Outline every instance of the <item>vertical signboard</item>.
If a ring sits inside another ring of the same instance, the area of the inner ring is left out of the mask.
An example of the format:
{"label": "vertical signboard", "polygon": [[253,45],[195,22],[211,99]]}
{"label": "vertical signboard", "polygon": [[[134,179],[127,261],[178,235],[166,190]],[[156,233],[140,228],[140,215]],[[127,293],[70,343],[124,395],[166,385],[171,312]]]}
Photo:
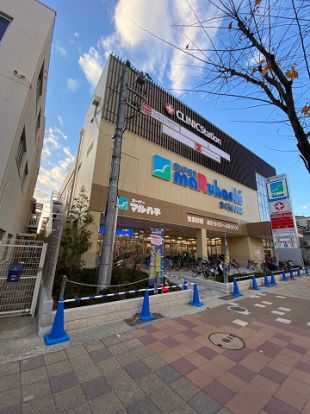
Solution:
{"label": "vertical signboard", "polygon": [[163,271],[164,261],[164,229],[152,228],[151,231],[150,240],[151,246],[150,255],[149,278],[149,285],[154,287],[155,282],[160,283],[162,282]]}
{"label": "vertical signboard", "polygon": [[289,192],[286,174],[271,177],[266,179],[269,209],[274,245],[278,259],[282,261],[292,260],[297,264],[302,265],[302,260],[301,251],[299,247],[299,243],[297,230]]}

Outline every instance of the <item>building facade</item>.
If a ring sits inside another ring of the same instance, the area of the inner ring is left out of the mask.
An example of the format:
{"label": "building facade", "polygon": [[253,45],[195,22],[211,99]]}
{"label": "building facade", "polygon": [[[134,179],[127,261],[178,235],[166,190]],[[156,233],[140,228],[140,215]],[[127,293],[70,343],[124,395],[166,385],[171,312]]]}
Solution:
{"label": "building facade", "polygon": [[[230,257],[258,262],[262,262],[268,249],[272,248],[272,239],[266,203],[266,191],[261,184],[264,178],[275,174],[275,169],[173,96],[151,81],[144,79],[143,86],[139,81],[137,71],[130,68],[126,115],[126,129],[123,136],[121,168],[119,180],[119,194],[117,228],[115,244],[115,255],[134,253],[143,256],[148,253],[151,228],[163,228],[165,232],[165,255],[175,255],[186,251],[200,257],[224,253],[224,238],[227,239]],[[110,55],[85,118],[75,167],[64,185],[63,199],[67,200],[78,194],[83,185],[89,194],[89,206],[94,219],[92,226],[92,248],[85,256],[86,266],[93,266],[97,264],[100,241],[100,231],[104,232],[104,213],[107,195],[120,84],[125,63]]]}
{"label": "building facade", "polygon": [[298,231],[300,238],[300,243],[303,261],[304,261],[305,265],[310,265],[310,217],[308,216],[296,216],[295,218]]}
{"label": "building facade", "polygon": [[28,232],[33,208],[33,194],[38,175],[45,128],[45,107],[48,72],[54,24],[56,15],[54,11],[36,0],[0,0],[0,74],[0,136],[0,240],[13,237],[18,233]]}

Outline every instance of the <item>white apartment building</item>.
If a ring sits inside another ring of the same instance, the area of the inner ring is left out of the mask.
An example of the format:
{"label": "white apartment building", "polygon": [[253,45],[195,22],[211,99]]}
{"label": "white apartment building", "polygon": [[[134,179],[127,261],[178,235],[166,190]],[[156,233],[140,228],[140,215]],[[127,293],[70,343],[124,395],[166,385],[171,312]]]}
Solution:
{"label": "white apartment building", "polygon": [[32,210],[32,198],[39,170],[45,127],[45,105],[49,63],[54,25],[56,15],[55,11],[36,0],[0,0],[0,241],[5,238],[10,238],[19,233],[27,232],[28,225]]}

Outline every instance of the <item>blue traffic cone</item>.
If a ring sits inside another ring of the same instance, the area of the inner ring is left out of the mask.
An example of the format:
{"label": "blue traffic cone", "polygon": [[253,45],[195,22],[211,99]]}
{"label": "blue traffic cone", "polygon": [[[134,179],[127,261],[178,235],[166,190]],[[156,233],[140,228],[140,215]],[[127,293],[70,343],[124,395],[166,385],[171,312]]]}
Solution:
{"label": "blue traffic cone", "polygon": [[269,281],[267,273],[265,273],[264,278],[264,286],[268,288],[272,287],[271,286],[269,283]]}
{"label": "blue traffic cone", "polygon": [[282,281],[286,281],[287,283],[287,277],[285,271],[283,271],[282,274]]}
{"label": "blue traffic cone", "polygon": [[290,278],[291,280],[295,280],[294,274],[292,270],[290,272]]}
{"label": "blue traffic cone", "polygon": [[149,292],[147,288],[146,289],[145,291],[143,303],[142,310],[139,314],[138,312],[139,319],[143,321],[147,321],[154,320],[155,318],[152,314],[150,310],[149,297]]}
{"label": "blue traffic cone", "polygon": [[272,286],[277,286],[276,280],[273,271],[271,274],[271,278],[270,282]]}
{"label": "blue traffic cone", "polygon": [[298,269],[297,274],[297,276],[301,278],[302,276],[300,269]]}
{"label": "blue traffic cone", "polygon": [[44,336],[44,341],[47,346],[55,345],[59,343],[65,342],[70,340],[70,338],[66,332],[64,328],[64,302],[63,300],[59,300],[55,317],[53,324],[53,326],[50,334]]}
{"label": "blue traffic cone", "polygon": [[189,289],[188,285],[188,281],[185,279],[184,278],[183,286],[183,290],[188,290]]}
{"label": "blue traffic cone", "polygon": [[252,280],[252,289],[255,290],[261,290],[258,286],[257,281],[255,275],[253,275]]}
{"label": "blue traffic cone", "polygon": [[190,303],[190,305],[197,307],[199,307],[203,306],[203,303],[201,302],[200,301],[198,290],[198,286],[197,283],[194,283],[193,299],[192,300]]}
{"label": "blue traffic cone", "polygon": [[237,279],[235,278],[233,278],[233,290],[232,295],[235,297],[243,296],[243,295],[240,291],[238,286]]}

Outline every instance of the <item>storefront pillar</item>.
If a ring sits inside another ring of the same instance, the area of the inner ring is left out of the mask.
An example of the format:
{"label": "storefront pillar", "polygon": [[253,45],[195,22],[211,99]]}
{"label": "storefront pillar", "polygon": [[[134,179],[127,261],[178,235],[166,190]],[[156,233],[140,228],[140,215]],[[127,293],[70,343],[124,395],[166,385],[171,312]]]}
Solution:
{"label": "storefront pillar", "polygon": [[196,236],[197,252],[197,258],[204,258],[208,256],[207,249],[207,232],[205,228],[204,228],[197,230]]}

